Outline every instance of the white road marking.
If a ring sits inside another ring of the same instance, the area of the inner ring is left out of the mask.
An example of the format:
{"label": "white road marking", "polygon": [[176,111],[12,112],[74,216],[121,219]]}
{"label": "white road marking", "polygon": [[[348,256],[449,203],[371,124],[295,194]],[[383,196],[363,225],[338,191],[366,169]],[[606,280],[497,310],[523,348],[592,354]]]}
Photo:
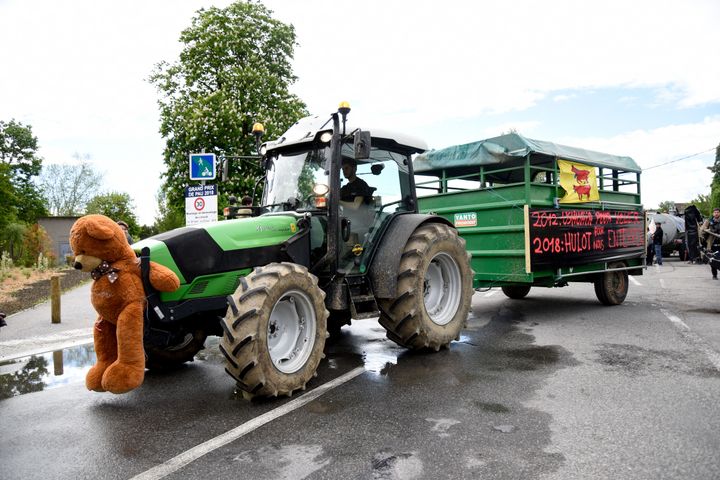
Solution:
{"label": "white road marking", "polygon": [[638,286],[642,286],[642,283],[637,280],[634,276],[630,275],[629,278],[634,285]]}
{"label": "white road marking", "polygon": [[682,334],[696,346],[710,361],[717,370],[720,371],[720,353],[717,352],[700,337],[693,332],[688,325],[677,316],[663,309],[659,310],[680,330]]}
{"label": "white road marking", "polygon": [[237,439],[278,418],[297,409],[314,400],[329,391],[351,380],[367,370],[363,367],[358,367],[331,381],[320,386],[296,399],[251,420],[237,427],[192,448],[159,465],[131,478],[131,480],[158,480],[173,473],[197,459]]}

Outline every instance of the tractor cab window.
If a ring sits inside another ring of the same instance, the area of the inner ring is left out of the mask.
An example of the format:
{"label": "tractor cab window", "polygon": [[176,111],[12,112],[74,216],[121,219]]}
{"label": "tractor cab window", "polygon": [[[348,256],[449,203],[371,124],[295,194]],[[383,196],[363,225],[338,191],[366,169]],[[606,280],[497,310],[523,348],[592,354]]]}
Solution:
{"label": "tractor cab window", "polygon": [[313,188],[317,184],[329,185],[325,169],[326,160],[329,155],[329,149],[322,148],[295,154],[280,154],[270,157],[266,177],[266,185],[264,190],[263,205],[269,212],[277,212],[295,210],[310,210],[315,209]]}
{"label": "tractor cab window", "polygon": [[383,228],[384,223],[394,214],[412,209],[412,198],[407,165],[408,155],[372,146],[370,158],[361,160],[352,160],[352,151],[343,147],[343,169],[341,176],[340,216],[350,221],[347,238],[341,245],[341,268],[348,274],[364,272],[375,245],[374,239]]}

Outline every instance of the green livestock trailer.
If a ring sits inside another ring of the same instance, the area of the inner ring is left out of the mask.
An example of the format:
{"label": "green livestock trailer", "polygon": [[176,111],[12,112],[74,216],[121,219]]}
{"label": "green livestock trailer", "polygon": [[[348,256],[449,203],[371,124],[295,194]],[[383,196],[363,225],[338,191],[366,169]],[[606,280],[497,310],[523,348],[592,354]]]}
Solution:
{"label": "green livestock trailer", "polygon": [[413,163],[420,212],[440,215],[453,224],[468,244],[476,289],[498,287],[510,298],[523,298],[533,286],[551,287],[564,286],[571,282],[589,282],[594,284],[597,297],[605,305],[617,305],[624,301],[628,287],[628,274],[641,276],[645,257],[645,217],[641,202],[640,179],[641,169],[631,157],[611,155],[527,138],[515,133],[432,151],[416,156]]}

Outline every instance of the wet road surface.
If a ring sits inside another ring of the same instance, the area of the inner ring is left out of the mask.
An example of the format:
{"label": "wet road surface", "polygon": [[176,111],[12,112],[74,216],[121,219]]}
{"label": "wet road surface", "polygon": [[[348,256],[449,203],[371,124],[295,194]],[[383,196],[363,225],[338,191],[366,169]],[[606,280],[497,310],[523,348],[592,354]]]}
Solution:
{"label": "wet road surface", "polygon": [[[475,294],[467,330],[449,349],[432,354],[409,353],[388,340],[375,320],[357,322],[331,347],[306,395],[342,378],[349,378],[296,408],[302,397],[249,403],[236,394],[214,341],[193,362],[173,373],[148,373],[143,387],[122,396],[86,392],[82,379],[94,356],[90,346],[68,348],[62,352],[62,373],[59,368],[59,353],[20,359],[0,366],[4,400],[0,400],[0,478],[243,478],[247,479],[538,478],[716,479],[720,470],[720,409],[716,398],[720,398],[720,300],[708,303],[706,293],[695,286],[715,287],[703,271],[666,262],[665,272],[653,270],[633,281],[625,305],[605,308],[596,301],[591,285],[576,284],[562,289],[536,289],[524,300],[509,300],[496,289]],[[221,435],[238,431],[229,439]]]}

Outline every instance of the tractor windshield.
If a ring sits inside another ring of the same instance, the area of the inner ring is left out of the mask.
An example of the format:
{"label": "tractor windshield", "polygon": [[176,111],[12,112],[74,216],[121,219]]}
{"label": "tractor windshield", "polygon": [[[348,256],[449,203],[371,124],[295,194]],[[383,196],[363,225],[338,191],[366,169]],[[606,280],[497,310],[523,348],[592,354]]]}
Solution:
{"label": "tractor windshield", "polygon": [[[343,145],[342,154],[344,166],[341,175],[341,206],[352,202],[354,207],[375,208],[381,209],[386,214],[412,208],[407,164],[409,160],[406,154],[373,146],[369,159],[353,161],[352,143]],[[269,157],[263,201],[263,206],[270,212],[309,210],[317,210],[314,188],[319,185],[329,186],[328,174],[330,154],[330,147],[321,147],[304,151],[279,152]],[[345,163],[353,163],[353,168],[345,168]]]}
{"label": "tractor windshield", "polygon": [[290,154],[280,154],[269,159],[263,201],[263,205],[267,207],[269,211],[281,211],[315,209],[313,187],[318,184],[328,185],[328,177],[325,170],[326,158],[329,158],[330,148],[321,148],[314,150]]}

